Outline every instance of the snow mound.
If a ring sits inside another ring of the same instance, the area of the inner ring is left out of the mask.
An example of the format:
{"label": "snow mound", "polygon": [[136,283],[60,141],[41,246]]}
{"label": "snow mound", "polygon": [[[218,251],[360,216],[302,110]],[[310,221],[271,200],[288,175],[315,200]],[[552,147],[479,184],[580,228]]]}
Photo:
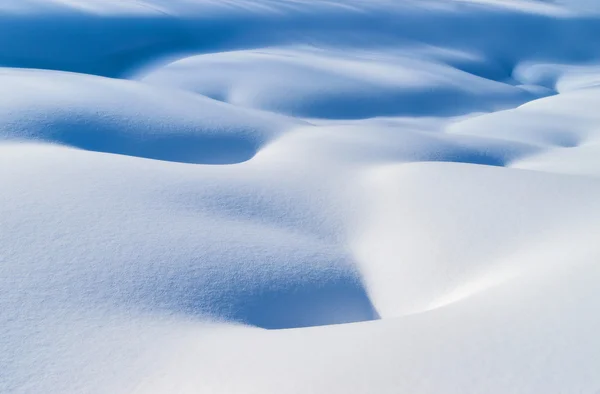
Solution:
{"label": "snow mound", "polygon": [[598,104],[600,97],[600,8],[590,0],[329,0],[3,0],[0,4],[0,362],[0,393],[144,393],[413,393],[417,394],[596,393],[600,388],[599,290],[600,144]]}
{"label": "snow mound", "polygon": [[400,115],[452,115],[518,105],[535,97],[531,92],[518,87],[482,78],[443,64],[424,59],[390,55],[387,51],[346,54],[332,51],[317,51],[305,49],[284,50],[237,51],[196,56],[174,62],[144,77],[145,82],[189,90],[239,106],[261,109],[301,117],[345,119]]}
{"label": "snow mound", "polygon": [[0,80],[6,91],[0,99],[0,138],[7,140],[37,140],[74,146],[82,149],[179,162],[213,164],[227,164],[240,162],[250,159],[266,141],[296,122],[232,107],[201,96],[154,88],[135,82],[59,72],[34,70],[0,69]]}
{"label": "snow mound", "polygon": [[[429,310],[486,290],[490,287],[557,269],[579,254],[592,256],[599,252],[597,246],[589,243],[588,233],[594,229],[592,223],[599,219],[591,216],[600,212],[598,183],[559,175],[464,164],[434,163],[415,163],[407,165],[388,165],[365,174],[366,189],[370,191],[372,211],[366,217],[367,223],[354,243],[375,306],[383,317],[405,315]],[[553,255],[549,254],[549,250],[563,251]],[[497,212],[503,212],[502,221],[498,219]],[[460,223],[461,232],[452,231]]]}

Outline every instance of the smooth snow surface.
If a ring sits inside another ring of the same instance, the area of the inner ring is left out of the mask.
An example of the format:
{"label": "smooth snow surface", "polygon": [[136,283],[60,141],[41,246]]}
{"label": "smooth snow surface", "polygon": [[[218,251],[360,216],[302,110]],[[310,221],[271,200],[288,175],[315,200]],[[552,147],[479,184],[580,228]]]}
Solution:
{"label": "smooth snow surface", "polygon": [[1,0],[0,5],[0,393],[5,394],[74,393],[89,394],[277,394],[286,393],[361,394],[598,394],[600,385],[600,3],[589,0]]}

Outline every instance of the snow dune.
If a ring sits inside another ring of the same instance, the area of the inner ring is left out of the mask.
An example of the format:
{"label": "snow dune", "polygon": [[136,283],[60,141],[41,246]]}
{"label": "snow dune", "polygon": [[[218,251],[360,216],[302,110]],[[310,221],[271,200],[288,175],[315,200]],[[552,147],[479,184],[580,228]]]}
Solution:
{"label": "snow dune", "polygon": [[600,224],[600,44],[600,9],[594,0],[323,1],[263,0],[4,0],[0,6],[0,372],[1,393],[479,393],[596,393],[600,388],[599,247]]}

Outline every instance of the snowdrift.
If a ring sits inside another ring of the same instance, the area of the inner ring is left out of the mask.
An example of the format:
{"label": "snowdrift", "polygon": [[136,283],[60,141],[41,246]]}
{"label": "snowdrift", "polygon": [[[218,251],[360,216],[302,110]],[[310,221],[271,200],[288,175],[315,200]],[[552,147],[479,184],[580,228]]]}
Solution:
{"label": "snowdrift", "polygon": [[0,393],[383,393],[446,394],[483,393],[596,393],[600,388],[600,289],[600,112],[600,9],[594,0],[325,1],[259,0],[4,0],[0,5],[0,372]]}

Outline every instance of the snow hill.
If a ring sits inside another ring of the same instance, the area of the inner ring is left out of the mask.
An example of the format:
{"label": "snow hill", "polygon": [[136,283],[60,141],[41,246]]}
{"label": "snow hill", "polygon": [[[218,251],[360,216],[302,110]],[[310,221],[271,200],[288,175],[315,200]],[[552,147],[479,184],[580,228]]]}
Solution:
{"label": "snow hill", "polygon": [[595,394],[600,392],[600,33],[600,2],[587,0],[1,0],[0,11],[0,393],[13,394],[193,394],[326,394]]}

